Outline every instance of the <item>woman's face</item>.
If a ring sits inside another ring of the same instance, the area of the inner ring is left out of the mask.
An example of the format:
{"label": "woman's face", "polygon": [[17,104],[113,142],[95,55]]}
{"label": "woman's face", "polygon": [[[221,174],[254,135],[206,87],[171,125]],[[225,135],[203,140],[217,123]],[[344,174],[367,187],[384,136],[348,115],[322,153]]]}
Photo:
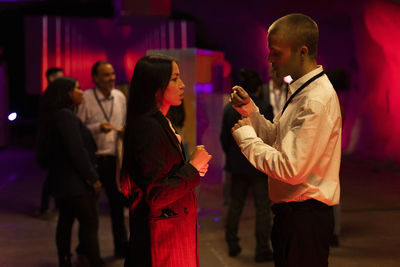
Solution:
{"label": "woman's face", "polygon": [[83,92],[80,88],[79,82],[77,81],[75,85],[74,89],[69,92],[70,97],[72,101],[72,105],[75,106],[76,106],[80,105],[83,99]]}
{"label": "woman's face", "polygon": [[169,83],[167,87],[164,92],[162,102],[162,106],[167,107],[174,106],[178,106],[181,104],[184,97],[184,90],[185,86],[180,76],[179,68],[176,62],[172,62],[172,72]]}

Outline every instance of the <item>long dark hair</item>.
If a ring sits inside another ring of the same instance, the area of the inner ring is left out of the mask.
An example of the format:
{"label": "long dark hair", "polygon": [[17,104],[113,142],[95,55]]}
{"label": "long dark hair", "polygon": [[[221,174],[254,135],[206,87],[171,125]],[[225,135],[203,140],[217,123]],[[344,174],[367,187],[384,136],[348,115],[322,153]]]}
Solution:
{"label": "long dark hair", "polygon": [[72,100],[69,94],[75,87],[77,81],[75,79],[68,77],[60,77],[49,84],[45,92],[42,97],[39,108],[39,123],[37,139],[37,153],[36,155],[37,161],[41,167],[45,168],[47,167],[48,145],[49,138],[51,127],[51,122],[54,115],[58,110],[65,108],[72,108]]}
{"label": "long dark hair", "polygon": [[121,189],[126,196],[130,196],[130,188],[129,181],[127,181],[127,175],[129,175],[129,168],[132,163],[133,157],[131,148],[132,137],[132,133],[135,129],[136,118],[144,114],[157,110],[157,93],[160,92],[162,96],[168,84],[172,73],[172,63],[177,61],[174,58],[163,55],[148,55],[143,57],[137,62],[133,72],[132,80],[130,86],[129,97],[127,111],[127,115],[124,138],[123,159],[121,174]]}

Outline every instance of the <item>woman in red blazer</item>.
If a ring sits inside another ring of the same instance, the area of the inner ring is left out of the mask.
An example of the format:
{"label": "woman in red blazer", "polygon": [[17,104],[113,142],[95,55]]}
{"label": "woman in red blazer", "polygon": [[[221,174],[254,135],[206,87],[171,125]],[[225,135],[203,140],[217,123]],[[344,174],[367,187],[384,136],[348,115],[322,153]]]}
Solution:
{"label": "woman in red blazer", "polygon": [[200,177],[206,173],[208,166],[208,161],[212,158],[202,146],[197,146],[188,162],[185,158],[180,138],[166,116],[170,106],[177,106],[181,104],[184,96],[184,84],[181,79],[178,66],[174,59],[166,56],[158,55],[142,57],[135,66],[130,89],[130,94],[124,140],[124,153],[121,186],[123,192],[131,199],[132,203],[130,218],[130,239],[129,250],[125,263],[126,267],[136,266],[185,267],[199,267],[198,240],[197,201],[193,189],[200,184]]}

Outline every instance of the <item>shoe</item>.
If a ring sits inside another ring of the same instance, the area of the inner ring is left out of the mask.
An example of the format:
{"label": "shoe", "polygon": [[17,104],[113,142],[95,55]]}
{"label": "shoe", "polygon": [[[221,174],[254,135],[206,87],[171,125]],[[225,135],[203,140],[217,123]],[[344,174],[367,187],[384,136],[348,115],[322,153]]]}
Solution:
{"label": "shoe", "polygon": [[66,255],[68,256],[60,257],[59,258],[59,267],[72,267],[71,259],[71,255]]}
{"label": "shoe", "polygon": [[241,247],[237,244],[228,244],[228,249],[229,249],[228,253],[230,257],[235,257],[241,253]]}
{"label": "shoe", "polygon": [[273,252],[271,250],[267,250],[267,251],[261,253],[257,253],[255,256],[255,262],[264,262],[273,261]]}
{"label": "shoe", "polygon": [[335,248],[339,247],[339,236],[334,234],[332,237],[330,244],[331,247],[335,247]]}
{"label": "shoe", "polygon": [[80,254],[77,256],[77,260],[74,263],[76,267],[89,267],[91,266],[89,260],[86,255]]}
{"label": "shoe", "polygon": [[116,250],[114,253],[114,258],[119,259],[124,259],[126,256],[126,252],[123,250]]}

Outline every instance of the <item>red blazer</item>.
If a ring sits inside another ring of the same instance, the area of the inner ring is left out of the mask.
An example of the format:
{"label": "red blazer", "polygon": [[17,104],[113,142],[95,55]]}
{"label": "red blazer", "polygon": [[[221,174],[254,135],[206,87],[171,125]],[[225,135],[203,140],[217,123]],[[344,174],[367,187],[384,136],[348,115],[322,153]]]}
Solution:
{"label": "red blazer", "polygon": [[193,190],[200,182],[200,177],[198,171],[186,161],[182,147],[164,116],[158,111],[140,117],[137,122],[135,132],[130,135],[128,147],[134,155],[129,163],[131,181],[141,189],[143,197],[131,213],[130,224],[130,250],[126,259],[125,266],[184,267],[199,267],[197,204],[197,200]]}

